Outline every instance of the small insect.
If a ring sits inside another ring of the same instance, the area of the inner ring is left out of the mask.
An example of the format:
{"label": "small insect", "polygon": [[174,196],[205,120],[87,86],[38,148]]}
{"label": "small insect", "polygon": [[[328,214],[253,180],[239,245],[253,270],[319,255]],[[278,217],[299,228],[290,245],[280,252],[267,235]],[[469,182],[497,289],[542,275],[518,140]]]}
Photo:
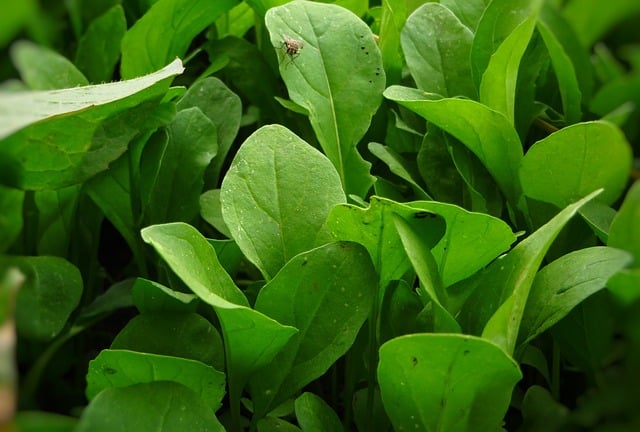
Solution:
{"label": "small insect", "polygon": [[283,34],[283,41],[282,46],[284,49],[287,56],[288,54],[291,63],[294,59],[299,56],[300,52],[304,45],[303,41],[291,38],[289,35]]}

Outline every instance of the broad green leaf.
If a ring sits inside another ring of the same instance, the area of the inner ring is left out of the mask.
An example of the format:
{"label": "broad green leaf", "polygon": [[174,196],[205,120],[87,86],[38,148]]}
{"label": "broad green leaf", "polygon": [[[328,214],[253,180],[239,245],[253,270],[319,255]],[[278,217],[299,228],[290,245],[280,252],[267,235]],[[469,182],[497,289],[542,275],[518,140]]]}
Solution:
{"label": "broad green leaf", "polygon": [[116,64],[120,56],[120,49],[121,41],[127,29],[127,24],[124,10],[121,5],[116,5],[91,22],[89,26],[78,42],[75,64],[86,76],[91,82],[98,83],[111,80]]}
{"label": "broad green leaf", "polygon": [[151,116],[158,100],[168,90],[169,78],[182,72],[181,62],[177,60],[164,69],[147,76],[128,81],[50,91],[14,92],[3,94],[0,100],[0,179],[26,189],[57,188],[80,182],[103,170],[126,150],[128,142],[145,126],[145,120]]}
{"label": "broad green leaf", "polygon": [[220,16],[232,8],[239,1],[235,0],[218,0],[214,2],[207,0],[159,0],[127,31],[122,41],[121,75],[125,80],[147,74],[162,67],[177,57],[183,57],[195,37]]}
{"label": "broad green leaf", "polygon": [[22,79],[31,90],[49,90],[88,85],[88,81],[72,62],[56,52],[48,48],[40,46],[28,41],[23,40],[13,44],[11,48],[11,56],[15,66],[18,70]]}
{"label": "broad green leaf", "polygon": [[409,258],[420,281],[420,287],[424,292],[432,304],[434,318],[433,327],[435,332],[460,333],[460,327],[451,314],[447,311],[446,306],[448,302],[448,298],[444,289],[440,273],[438,271],[437,264],[428,244],[425,242],[413,231],[408,223],[398,215],[394,214],[392,220],[398,233],[406,254]]}
{"label": "broad green leaf", "polygon": [[86,378],[87,382],[86,395],[90,402],[100,391],[109,388],[124,387],[135,384],[159,381],[171,381],[184,385],[196,393],[209,407],[215,411],[219,408],[225,393],[225,375],[212,367],[198,361],[185,358],[175,357],[121,350],[112,350],[108,349],[101,351],[99,355],[89,363],[89,367]]}
{"label": "broad green leaf", "polygon": [[388,166],[391,172],[406,181],[410,184],[416,196],[420,199],[430,200],[431,198],[424,190],[417,181],[418,176],[413,171],[407,162],[401,155],[391,148],[378,143],[371,142],[368,147],[372,154],[376,156]]}
{"label": "broad green leaf", "polygon": [[352,345],[371,308],[377,285],[376,274],[366,250],[356,243],[337,242],[328,244],[296,256],[266,285],[261,289],[255,304],[257,310],[285,325],[296,327],[299,331],[273,360],[252,377],[250,385],[256,416],[260,418],[306,385],[326,372]]}
{"label": "broad green leaf", "polygon": [[109,388],[98,394],[83,411],[79,424],[75,430],[81,432],[143,431],[180,431],[225,432],[224,428],[215,417],[212,407],[207,405],[194,391],[181,384],[169,381],[154,382],[135,384],[130,386]]}
{"label": "broad green leaf", "polygon": [[[79,39],[84,32],[86,28],[95,20],[105,13],[114,6],[123,4],[123,0],[65,0],[65,6],[68,12],[75,35]],[[129,5],[134,2],[128,1]]]}
{"label": "broad green leaf", "polygon": [[515,385],[522,376],[517,364],[498,346],[486,340],[470,336],[441,334],[414,334],[400,337],[387,342],[380,348],[380,360],[377,373],[385,408],[396,430],[413,430],[459,432],[483,432],[500,430]]}
{"label": "broad green leaf", "polygon": [[0,185],[0,213],[3,217],[0,217],[0,253],[5,252],[17,238],[22,230],[23,224],[23,213],[22,213],[24,197],[24,192],[19,190],[6,187]]}
{"label": "broad green leaf", "polygon": [[607,204],[611,204],[619,198],[627,182],[631,167],[631,149],[622,131],[611,123],[600,121],[581,123],[564,128],[535,143],[524,156],[520,170],[520,181],[526,195],[537,200],[551,203],[560,208],[564,207],[577,199],[598,188],[604,188],[604,192],[597,199]]}
{"label": "broad green leaf", "polygon": [[439,94],[444,97],[465,96],[473,99],[477,99],[477,93],[472,79],[469,59],[473,37],[471,30],[460,22],[456,16],[446,7],[438,3],[426,3],[411,14],[402,30],[402,47],[411,74],[419,88],[427,92]]}
{"label": "broad green leaf", "polygon": [[216,21],[216,29],[218,32],[220,38],[230,35],[242,38],[255,24],[255,16],[253,11],[247,2],[242,2],[234,7]]}
{"label": "broad green leaf", "polygon": [[523,315],[520,330],[519,343],[525,344],[549,328],[569,313],[575,306],[595,292],[604,288],[609,278],[629,263],[631,259],[630,255],[621,250],[605,247],[593,247],[572,252],[554,261],[542,269],[536,276],[533,282]]}
{"label": "broad green leaf", "polygon": [[[336,168],[346,193],[364,197],[373,183],[373,178],[369,173],[370,164],[365,161],[357,151],[356,146],[369,127],[373,115],[381,103],[385,80],[381,55],[368,26],[354,14],[338,6],[312,2],[292,2],[283,6],[271,9],[266,14],[265,21],[270,33],[271,42],[277,51],[280,64],[280,72],[286,85],[291,99],[309,112],[309,119],[323,151]],[[304,44],[296,55],[289,55],[283,47],[285,36]]]}
{"label": "broad green leaf", "polygon": [[[370,206],[366,209],[348,204],[339,205],[333,208],[327,220],[327,226],[335,238],[340,240],[357,242],[365,247],[369,253],[379,278],[380,287],[384,290],[390,281],[400,279],[410,268],[411,264],[407,257],[392,221],[392,214],[398,213],[409,218],[415,215],[424,213],[387,199],[373,196],[370,201]],[[446,229],[442,219],[436,218],[424,217],[424,233],[433,245],[440,239]]]}
{"label": "broad green leaf", "polygon": [[617,213],[613,208],[599,201],[591,201],[580,209],[580,214],[585,222],[587,223],[598,237],[604,244],[608,244],[608,238],[611,224]]}
{"label": "broad green leaf", "polygon": [[459,140],[477,156],[494,178],[509,201],[515,207],[521,194],[521,190],[517,172],[523,153],[519,138],[515,130],[504,115],[472,100],[451,98],[443,98],[414,89],[400,86],[392,86],[384,91],[384,96],[412,110]]}
{"label": "broad green leaf", "polygon": [[419,229],[423,241],[430,245],[445,287],[449,286],[473,274],[506,250],[515,238],[508,225],[501,220],[485,214],[469,212],[455,205],[430,201],[419,201],[402,204],[379,197],[372,197],[370,207],[365,209],[350,205],[335,206],[326,223],[336,239],[359,242],[369,251],[380,278],[380,283],[383,288],[391,280],[400,279],[409,268],[410,264],[392,221],[392,214],[401,215],[406,221],[415,220],[411,225],[414,230]]}
{"label": "broad green leaf", "polygon": [[192,222],[199,213],[199,200],[204,184],[205,171],[218,150],[216,127],[199,108],[195,107],[179,111],[171,124],[167,127],[166,132],[162,130],[155,134],[146,144],[141,156],[140,174],[141,180],[140,188],[143,212],[147,224],[178,221]]}
{"label": "broad green leaf", "polygon": [[144,241],[152,245],[158,253],[194,293],[204,301],[214,306],[232,308],[240,306],[249,306],[245,297],[219,263],[213,247],[207,241],[194,227],[183,223],[168,223],[170,224],[154,225],[143,229],[141,233]]}
{"label": "broad green leaf", "polygon": [[212,365],[221,369],[224,364],[224,355],[221,337],[215,327],[201,315],[191,312],[178,312],[163,311],[143,313],[130,320],[114,339],[110,348],[118,350],[127,350],[189,359]]}
{"label": "broad green leaf", "polygon": [[295,399],[295,410],[296,418],[303,432],[341,432],[344,430],[339,418],[330,406],[321,398],[312,393],[306,392]]}
{"label": "broad green leaf", "polygon": [[290,0],[246,0],[246,3],[249,4],[256,14],[261,17],[264,17],[266,12],[270,9],[277,6],[282,5],[288,2]]}
{"label": "broad green leaf", "polygon": [[247,258],[258,267],[267,281],[271,279],[286,262],[299,253],[325,243],[331,238],[324,224],[332,206],[346,201],[336,170],[327,158],[281,125],[264,126],[252,134],[241,146],[224,178],[221,189],[221,201],[223,218],[233,237]]}
{"label": "broad green leaf", "polygon": [[432,248],[432,252],[438,264],[438,268],[445,288],[455,283],[472,275],[495,259],[498,255],[506,251],[516,238],[511,229],[505,222],[497,218],[481,213],[470,212],[452,204],[429,201],[417,201],[405,204],[413,209],[436,214],[442,217],[446,222],[446,231],[444,235]]}
{"label": "broad green leaf", "polygon": [[242,111],[242,104],[239,96],[234,93],[221,81],[214,77],[209,77],[190,86],[187,91],[177,104],[178,110],[194,107],[198,107],[209,119],[215,126],[217,133],[217,139],[218,147],[215,158],[207,173],[205,184],[209,184],[213,187],[217,187],[225,159],[235,139],[239,129]]}
{"label": "broad green leaf", "polygon": [[472,73],[475,80],[476,84],[480,85],[481,79],[492,59],[493,54],[498,50],[500,46],[512,33],[520,24],[527,20],[534,10],[539,7],[540,1],[522,0],[492,0],[487,6],[478,23],[471,51],[471,59]]}
{"label": "broad green leaf", "polygon": [[623,270],[611,278],[607,284],[609,289],[616,298],[625,304],[630,305],[640,297],[640,225],[638,222],[640,219],[640,182],[636,181],[627,194],[617,214],[612,223],[607,244],[611,247],[614,247],[628,251],[633,255],[634,260],[631,266],[632,268]]}
{"label": "broad green leaf", "polygon": [[623,20],[640,14],[640,4],[635,0],[612,0],[603,5],[599,0],[569,0],[563,10],[563,14],[573,27],[585,46],[590,46],[606,34],[611,29]]}
{"label": "broad green leaf", "polygon": [[131,295],[135,306],[141,313],[156,312],[195,312],[198,305],[197,297],[194,295],[175,291],[156,282],[137,277],[131,288]]}
{"label": "broad green leaf", "polygon": [[[479,100],[490,108],[502,113],[513,126],[515,119],[515,109],[516,89],[521,60],[532,36],[542,0],[530,0],[528,13],[526,19],[515,27],[494,51],[483,73],[479,88]],[[498,0],[498,2],[493,1],[487,10],[489,11],[494,3],[505,3]],[[483,37],[479,28],[475,38]]]}
{"label": "broad green leaf", "polygon": [[601,116],[610,115],[620,109],[623,113],[628,109],[635,109],[640,99],[640,74],[630,74],[612,80],[603,85],[595,95],[590,105],[590,110],[595,113]]}
{"label": "broad green leaf", "polygon": [[221,324],[225,347],[225,354],[231,404],[239,409],[239,402],[242,389],[249,378],[254,372],[269,363],[296,332],[295,328],[282,324],[248,307],[246,298],[220,264],[212,246],[195,228],[183,223],[150,226],[142,230],[142,238],[152,245],[173,271],[193,292],[205,302],[214,307]]}
{"label": "broad green leaf", "polygon": [[71,315],[80,302],[83,290],[82,276],[76,267],[65,259],[57,257],[36,256],[34,257],[9,257],[1,259],[2,269],[6,265],[17,267],[25,275],[26,279],[17,296],[16,303],[16,328],[19,334],[27,338],[45,341],[51,340],[62,331]]}
{"label": "broad green leaf", "polygon": [[564,209],[548,222],[521,242],[508,253],[495,261],[484,271],[479,273],[467,282],[476,287],[474,292],[464,306],[458,318],[464,329],[477,335],[481,332],[483,337],[492,341],[503,348],[509,354],[513,353],[522,317],[533,280],[548,249],[561,230],[580,207],[602,192],[598,190]]}
{"label": "broad green leaf", "polygon": [[471,30],[475,32],[477,26],[488,3],[490,3],[490,0],[441,0],[440,3],[454,13],[459,20]]}

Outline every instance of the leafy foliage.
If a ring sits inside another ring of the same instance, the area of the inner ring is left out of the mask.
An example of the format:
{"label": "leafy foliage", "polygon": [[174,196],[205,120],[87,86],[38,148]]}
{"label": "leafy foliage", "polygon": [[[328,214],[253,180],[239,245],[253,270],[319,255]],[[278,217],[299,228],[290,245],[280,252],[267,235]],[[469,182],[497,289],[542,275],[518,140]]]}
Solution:
{"label": "leafy foliage", "polygon": [[28,431],[226,430],[230,431],[551,430],[636,430],[640,314],[640,193],[638,165],[640,150],[640,72],[637,1],[468,0],[414,1],[75,0],[63,2],[4,2],[0,24],[0,332],[11,336],[0,341],[0,393],[9,396],[0,413],[0,426]]}

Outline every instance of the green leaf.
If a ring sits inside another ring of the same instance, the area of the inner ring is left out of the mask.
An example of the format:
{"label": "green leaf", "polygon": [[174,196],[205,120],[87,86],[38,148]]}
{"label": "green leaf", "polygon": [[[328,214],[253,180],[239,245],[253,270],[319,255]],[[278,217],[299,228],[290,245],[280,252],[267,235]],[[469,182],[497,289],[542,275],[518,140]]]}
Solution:
{"label": "green leaf", "polygon": [[217,133],[217,141],[218,145],[216,156],[209,169],[205,183],[217,187],[225,159],[235,139],[239,129],[242,111],[242,104],[239,96],[234,93],[219,79],[212,77],[208,77],[191,85],[177,104],[178,110],[194,107],[199,108],[215,126]]}
{"label": "green leaf", "polygon": [[267,281],[271,279],[286,262],[299,253],[331,240],[324,223],[333,206],[346,201],[337,173],[327,158],[284,127],[277,125],[261,127],[245,141],[237,153],[222,183],[221,196],[223,218],[233,237],[247,258],[258,267]]}
{"label": "green leaf", "polygon": [[500,46],[514,31],[520,25],[539,7],[540,1],[522,0],[492,0],[487,6],[478,23],[471,51],[471,61],[472,71],[475,81],[479,85],[484,74],[494,55]]}
{"label": "green leaf", "polygon": [[40,46],[28,41],[23,40],[13,44],[11,48],[11,57],[23,80],[31,90],[49,90],[74,87],[79,86],[85,86],[89,83],[82,73],[67,59],[53,50]]}
{"label": "green leaf", "polygon": [[216,189],[212,190],[209,190],[203,193],[200,197],[200,216],[222,234],[231,239],[231,233],[224,221],[222,214],[222,208],[220,200],[220,189]]}
{"label": "green leaf", "polygon": [[124,10],[121,5],[116,5],[91,22],[89,26],[78,42],[75,64],[87,77],[93,83],[107,82],[111,79],[117,62],[120,57],[120,49],[121,41],[127,29],[127,24]]}
{"label": "green leaf", "polygon": [[256,309],[283,324],[296,327],[299,331],[271,362],[252,377],[250,384],[255,413],[260,418],[306,385],[326,372],[352,345],[371,308],[377,284],[375,272],[366,250],[356,243],[339,242],[325,245],[294,257],[270,282],[261,289],[255,304]]}
{"label": "green leaf", "polygon": [[409,166],[408,162],[399,154],[391,148],[378,143],[371,142],[368,147],[372,154],[379,158],[381,160],[389,167],[390,171],[409,183],[419,199],[429,200],[431,198],[417,182],[415,179],[418,177]]}
{"label": "green leaf", "polygon": [[181,223],[150,226],[142,230],[142,238],[148,243],[152,245],[173,271],[193,292],[205,302],[214,307],[221,324],[225,347],[225,354],[231,404],[239,408],[239,402],[242,389],[249,378],[255,371],[268,364],[287,342],[297,332],[295,328],[282,324],[248,307],[246,298],[220,264],[212,246],[194,227]]}
{"label": "green leaf", "polygon": [[597,0],[571,0],[567,2],[562,14],[568,19],[585,46],[590,46],[606,34],[611,29],[625,19],[640,14],[640,3],[634,0],[612,0],[603,7],[603,4]]}
{"label": "green leaf", "polygon": [[469,59],[473,37],[471,30],[460,22],[456,16],[446,7],[438,3],[426,3],[410,15],[402,31],[402,46],[409,69],[418,87],[426,92],[435,93],[445,97],[464,96],[474,99],[478,97],[471,74]]}
{"label": "green leaf", "polygon": [[384,96],[412,110],[459,140],[477,156],[494,178],[509,201],[516,206],[521,193],[520,184],[517,173],[517,169],[522,158],[522,147],[517,133],[506,117],[482,104],[471,100],[450,98],[440,98],[435,95],[422,92],[418,90],[400,86],[392,86],[384,91]]}
{"label": "green leaf", "polygon": [[474,32],[485,10],[485,9],[490,0],[441,0],[441,4],[451,10],[461,22]]}
{"label": "green leaf", "polygon": [[551,432],[559,432],[566,428],[568,418],[569,410],[564,406],[555,400],[548,390],[543,387],[537,385],[533,385],[527,389],[527,391],[522,402],[522,412],[524,425],[528,431],[543,430]]}
{"label": "green leaf", "polygon": [[124,328],[120,331],[111,344],[111,349],[126,350],[191,359],[220,368],[224,365],[224,355],[221,337],[215,327],[201,315],[190,312],[176,312],[163,311],[143,313],[130,320]]}
{"label": "green leaf", "polygon": [[23,224],[23,213],[22,213],[24,197],[24,192],[19,190],[10,188],[0,185],[0,213],[3,217],[0,217],[0,253],[5,252],[17,238],[22,230]]}
{"label": "green leaf", "polygon": [[175,291],[160,284],[152,281],[137,277],[131,288],[131,295],[135,306],[141,313],[150,312],[195,312],[198,305],[197,296]]}
{"label": "green leaf", "polygon": [[621,250],[605,247],[594,247],[576,251],[565,255],[546,266],[537,274],[533,282],[523,315],[520,330],[519,343],[525,344],[552,326],[563,318],[578,304],[595,292],[604,288],[608,279],[631,261],[630,255]]}
{"label": "green leaf", "polygon": [[602,191],[595,191],[579,201],[565,208],[552,219],[520,243],[508,253],[492,263],[487,269],[465,282],[477,287],[463,308],[458,318],[464,329],[476,334],[482,332],[483,337],[492,341],[501,347],[509,354],[513,353],[523,313],[535,275],[548,249],[561,230],[580,207],[598,195]]}
{"label": "green leaf", "polygon": [[0,16],[0,49],[4,49],[6,45],[30,18],[37,11],[38,3],[34,0],[26,0],[19,2],[13,2],[10,0],[4,0],[0,2],[3,12]]}
{"label": "green leaf", "polygon": [[121,350],[102,350],[98,356],[89,363],[89,369],[87,373],[87,382],[86,395],[90,402],[99,392],[109,388],[118,388],[140,383],[147,383],[157,381],[171,381],[184,385],[196,393],[209,407],[215,411],[219,408],[225,393],[225,375],[211,367],[203,363],[189,359]]}
{"label": "green leaf", "polygon": [[181,384],[169,381],[158,381],[160,382],[142,383],[120,388],[109,388],[98,394],[85,409],[76,430],[78,432],[107,432],[131,430],[160,431],[181,431],[224,432],[225,430],[215,417],[213,409],[209,406],[195,392]]}
{"label": "green leaf", "polygon": [[75,220],[80,189],[79,185],[70,186],[70,187],[54,190],[46,190],[38,191],[33,195],[38,212],[38,254],[43,255],[65,256],[68,252],[69,244],[77,227],[75,226],[76,220]]}
{"label": "green leaf", "polygon": [[173,121],[167,128],[166,133],[161,131],[154,135],[145,146],[141,156],[140,176],[141,180],[140,189],[143,199],[142,206],[147,224],[178,221],[192,222],[199,213],[199,200],[203,188],[205,171],[218,150],[216,126],[197,107],[180,110]]}
{"label": "green leaf", "polygon": [[[381,55],[368,26],[354,14],[338,6],[312,2],[292,2],[280,7],[270,9],[265,16],[265,22],[270,34],[271,42],[277,51],[280,64],[280,71],[289,92],[290,98],[309,112],[309,119],[323,151],[336,167],[346,193],[364,197],[373,183],[373,179],[369,172],[370,163],[365,162],[355,148],[369,127],[373,115],[381,103],[385,80]],[[303,43],[298,55],[291,56],[282,48],[285,36]]]}
{"label": "green leaf", "polygon": [[127,31],[122,41],[121,76],[125,79],[141,76],[163,67],[177,57],[183,57],[194,38],[221,15],[229,10],[236,4],[238,0],[220,0],[213,2],[206,0],[159,0]]}
{"label": "green leaf", "polygon": [[128,142],[144,127],[145,120],[152,114],[157,100],[168,90],[169,78],[182,72],[181,62],[177,60],[161,71],[134,80],[44,92],[12,92],[3,94],[0,100],[0,180],[28,189],[57,188],[80,182],[105,169],[126,150]]}
{"label": "green leaf", "polygon": [[[515,106],[517,79],[521,60],[533,34],[539,10],[542,4],[542,0],[529,0],[527,18],[516,26],[500,43],[493,53],[483,73],[479,88],[480,101],[489,107],[503,114],[513,126],[515,119]],[[493,1],[486,11],[490,11],[494,3],[509,3],[509,13],[513,13],[513,2]],[[479,26],[476,40],[484,36]],[[500,25],[504,20],[499,20]]]}
{"label": "green leaf", "polygon": [[401,48],[401,31],[405,24],[407,17],[412,11],[408,1],[404,1],[382,0],[381,5],[382,11],[380,19],[379,41],[378,42],[386,75],[387,84],[396,84],[400,82],[403,68],[405,64],[404,57]]}
{"label": "green leaf", "polygon": [[300,432],[301,429],[285,420],[278,418],[269,416],[262,419],[257,423],[257,428],[258,432],[270,432],[274,431],[283,432]]}
{"label": "green leaf", "polygon": [[604,192],[597,199],[606,204],[611,204],[617,200],[624,189],[630,172],[632,154],[631,149],[623,133],[611,123],[600,121],[581,123],[564,128],[535,143],[524,156],[520,170],[520,179],[525,195],[537,200],[551,203],[560,208],[564,207],[577,199],[598,188],[604,188]]}
{"label": "green leaf", "polygon": [[24,432],[73,432],[78,422],[77,418],[65,416],[49,412],[35,411],[26,411],[22,410],[16,413],[15,422],[19,431]]}
{"label": "green leaf", "polygon": [[[563,105],[565,120],[569,125],[577,122],[581,119],[582,87],[585,91],[589,90],[590,83],[584,82],[591,77],[591,65],[587,62],[582,61],[581,53],[585,51],[577,42],[575,34],[571,30],[571,28],[562,15],[549,4],[545,4],[542,8],[537,26],[547,48],[558,82],[558,86]],[[579,74],[585,78],[579,83]]]}
{"label": "green leaf", "polygon": [[607,284],[609,289],[616,298],[625,304],[630,305],[640,297],[640,230],[638,222],[640,219],[640,182],[636,181],[628,192],[616,216],[611,224],[611,228],[609,232],[608,245],[614,247],[625,250],[631,253],[634,259],[630,269],[623,270],[611,278]]}
{"label": "green leaf", "polygon": [[570,363],[586,372],[592,380],[601,372],[604,365],[611,361],[606,358],[611,355],[616,329],[616,311],[607,292],[600,291],[588,298],[577,306],[562,320],[551,329],[551,333],[558,346],[563,357]]}
{"label": "green leaf", "polygon": [[65,259],[57,257],[34,256],[36,257],[7,257],[2,260],[3,264],[18,267],[27,279],[18,293],[16,301],[16,327],[19,334],[27,338],[45,341],[51,340],[62,331],[72,313],[79,304],[83,290],[82,276],[77,268]]}
{"label": "green leaf", "polygon": [[301,427],[303,432],[341,432],[344,430],[337,415],[329,405],[321,398],[312,393],[306,392],[295,399],[295,412],[297,420]]}
{"label": "green leaf", "polygon": [[[392,221],[392,214],[397,213],[402,215],[406,214],[408,218],[420,212],[390,200],[375,196],[371,198],[369,207],[365,209],[352,205],[345,204],[333,207],[326,224],[336,239],[356,242],[364,246],[368,251],[379,277],[380,287],[384,290],[390,281],[399,279],[410,269],[411,263],[407,257]],[[424,218],[425,226],[424,231],[433,246],[440,238],[446,229],[441,218]]]}
{"label": "green leaf", "polygon": [[380,362],[378,366],[378,375],[384,406],[396,430],[412,430],[460,432],[480,432],[500,430],[515,385],[522,377],[517,365],[501,348],[486,340],[469,336],[457,335],[415,334],[397,338],[385,343],[380,349]]}
{"label": "green leaf", "polygon": [[392,220],[401,240],[406,253],[412,263],[414,269],[420,281],[420,286],[432,304],[434,319],[434,332],[460,333],[460,327],[453,317],[447,310],[445,305],[448,303],[448,298],[444,289],[435,259],[432,254],[428,245],[412,230],[410,225],[400,217],[394,214]]}

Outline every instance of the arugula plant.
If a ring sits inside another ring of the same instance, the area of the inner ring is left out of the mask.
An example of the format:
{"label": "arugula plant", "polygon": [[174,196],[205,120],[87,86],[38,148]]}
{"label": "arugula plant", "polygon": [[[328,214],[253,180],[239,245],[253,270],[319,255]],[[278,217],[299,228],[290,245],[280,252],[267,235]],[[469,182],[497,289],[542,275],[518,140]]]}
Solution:
{"label": "arugula plant", "polygon": [[0,322],[18,341],[0,346],[2,361],[0,388],[18,402],[0,421],[27,431],[201,430],[228,431],[553,430],[638,427],[640,420],[633,404],[637,381],[640,230],[640,188],[637,183],[639,43],[631,17],[640,17],[636,2],[491,0],[416,2],[403,0],[314,2],[308,1],[77,0],[54,6],[25,0],[0,17],[1,77],[0,100],[0,277]]}

